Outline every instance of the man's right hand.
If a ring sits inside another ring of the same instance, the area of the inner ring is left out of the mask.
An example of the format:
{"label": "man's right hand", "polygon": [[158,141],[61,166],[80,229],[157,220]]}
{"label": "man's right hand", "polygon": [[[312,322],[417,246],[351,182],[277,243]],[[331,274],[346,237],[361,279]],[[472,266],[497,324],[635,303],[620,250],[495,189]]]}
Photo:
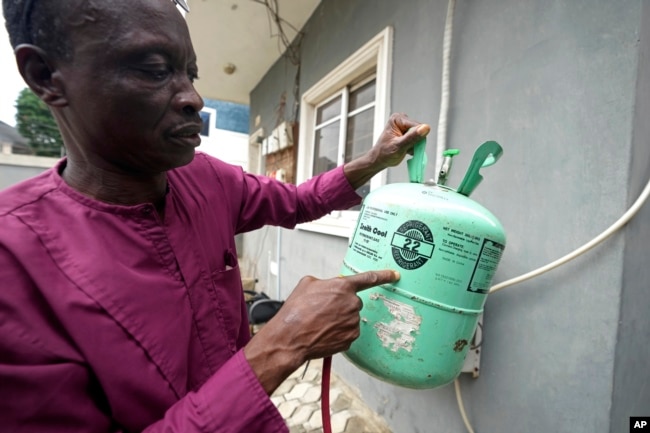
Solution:
{"label": "man's right hand", "polygon": [[399,279],[399,273],[388,270],[366,272],[350,276],[322,280],[309,276],[302,278],[280,310],[255,336],[244,349],[247,360],[263,386],[269,395],[297,368],[308,360],[329,356],[348,349],[352,343],[359,335],[359,313],[362,303],[356,292],[372,287],[393,282]]}

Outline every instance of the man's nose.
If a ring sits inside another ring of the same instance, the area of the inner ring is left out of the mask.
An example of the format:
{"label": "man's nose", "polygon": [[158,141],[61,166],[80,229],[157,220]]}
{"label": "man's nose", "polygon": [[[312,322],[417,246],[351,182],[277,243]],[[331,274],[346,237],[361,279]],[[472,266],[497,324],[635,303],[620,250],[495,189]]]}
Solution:
{"label": "man's nose", "polygon": [[204,106],[203,99],[194,87],[192,82],[187,78],[183,83],[182,88],[176,93],[174,104],[176,108],[181,110],[185,114],[192,115],[198,113]]}

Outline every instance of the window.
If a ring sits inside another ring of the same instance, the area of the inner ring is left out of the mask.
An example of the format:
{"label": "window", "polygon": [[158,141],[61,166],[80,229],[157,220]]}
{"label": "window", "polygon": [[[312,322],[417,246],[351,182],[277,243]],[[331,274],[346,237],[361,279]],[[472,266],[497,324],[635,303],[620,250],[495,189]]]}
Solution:
{"label": "window", "polygon": [[[299,147],[297,178],[299,183],[313,176],[341,165],[368,151],[379,137],[388,118],[389,100],[390,66],[392,39],[392,31],[390,26],[376,36],[310,89],[302,97],[299,142],[304,144]],[[335,212],[315,222],[299,225],[300,229],[347,237],[352,233],[358,214],[359,207],[347,211]],[[382,172],[357,191],[363,198],[373,189],[382,185],[385,180]]]}
{"label": "window", "polygon": [[[350,161],[368,151],[373,146],[373,135],[376,83],[375,75],[356,84],[352,84],[344,88],[329,100],[316,108],[316,121],[314,137],[314,153],[312,174],[315,175],[329,170]],[[364,198],[370,190],[370,181],[356,191]],[[355,209],[359,210],[360,206]]]}
{"label": "window", "polygon": [[210,137],[213,131],[216,127],[216,109],[204,107],[199,113],[202,120],[202,126],[201,130],[200,135],[204,137]]}

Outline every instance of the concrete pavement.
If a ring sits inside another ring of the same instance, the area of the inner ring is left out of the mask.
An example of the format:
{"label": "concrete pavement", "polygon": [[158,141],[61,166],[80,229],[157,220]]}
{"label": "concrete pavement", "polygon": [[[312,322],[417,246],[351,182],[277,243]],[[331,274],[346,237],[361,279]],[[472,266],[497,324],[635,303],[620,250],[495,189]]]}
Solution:
{"label": "concrete pavement", "polygon": [[[320,399],[321,387],[322,360],[314,360],[309,363],[306,370],[304,365],[300,368],[281,384],[272,396],[272,400],[286,421],[291,433],[322,433],[321,403]],[[330,406],[332,433],[393,433],[385,421],[364,404],[359,393],[345,382],[332,371],[330,385]]]}

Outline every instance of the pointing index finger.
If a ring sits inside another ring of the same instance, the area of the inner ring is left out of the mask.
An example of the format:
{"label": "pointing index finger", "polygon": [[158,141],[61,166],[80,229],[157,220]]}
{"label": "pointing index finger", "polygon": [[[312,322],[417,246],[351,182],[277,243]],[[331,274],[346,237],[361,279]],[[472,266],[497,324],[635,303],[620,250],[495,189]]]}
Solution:
{"label": "pointing index finger", "polygon": [[355,291],[357,292],[376,286],[393,282],[399,280],[400,276],[399,272],[391,270],[379,270],[377,271],[369,271],[342,277],[343,278],[354,287]]}

